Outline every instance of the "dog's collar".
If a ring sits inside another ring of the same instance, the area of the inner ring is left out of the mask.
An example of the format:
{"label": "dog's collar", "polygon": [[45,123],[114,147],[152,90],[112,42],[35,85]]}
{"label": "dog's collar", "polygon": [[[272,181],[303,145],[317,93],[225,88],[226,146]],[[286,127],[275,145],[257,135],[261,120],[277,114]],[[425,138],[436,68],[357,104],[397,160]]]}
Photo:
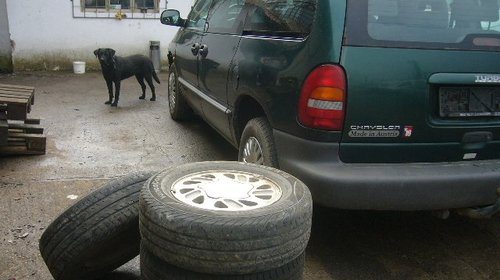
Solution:
{"label": "dog's collar", "polygon": [[116,70],[116,56],[113,56],[112,59],[112,65],[114,70]]}

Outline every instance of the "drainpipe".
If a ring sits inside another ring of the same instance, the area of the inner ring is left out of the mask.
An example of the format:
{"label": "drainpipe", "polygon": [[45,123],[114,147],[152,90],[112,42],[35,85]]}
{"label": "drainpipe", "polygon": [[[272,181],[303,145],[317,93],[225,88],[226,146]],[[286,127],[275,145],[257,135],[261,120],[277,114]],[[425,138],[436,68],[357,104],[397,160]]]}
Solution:
{"label": "drainpipe", "polygon": [[159,73],[161,69],[161,62],[160,45],[160,41],[150,41],[150,57],[153,63],[154,68],[156,73]]}
{"label": "drainpipe", "polygon": [[11,41],[10,34],[8,17],[7,6],[6,0],[0,0],[0,73],[12,73],[13,71],[12,54],[13,42]]}

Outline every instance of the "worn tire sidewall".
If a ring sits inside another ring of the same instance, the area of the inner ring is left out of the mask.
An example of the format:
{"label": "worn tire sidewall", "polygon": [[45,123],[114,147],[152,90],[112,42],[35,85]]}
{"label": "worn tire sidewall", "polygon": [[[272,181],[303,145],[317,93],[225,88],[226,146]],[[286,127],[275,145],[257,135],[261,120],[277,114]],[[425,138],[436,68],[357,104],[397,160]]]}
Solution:
{"label": "worn tire sidewall", "polygon": [[[86,279],[98,276],[103,273],[111,271],[135,257],[139,252],[140,235],[138,226],[139,212],[137,201],[139,200],[140,192],[145,182],[157,172],[136,172],[112,180],[102,185],[66,209],[53,221],[46,228],[39,241],[40,252],[49,269],[56,279]],[[115,211],[116,206],[126,212]],[[105,229],[105,224],[112,224],[113,226]]]}
{"label": "worn tire sidewall", "polygon": [[[169,113],[172,119],[176,121],[180,121],[190,119],[193,113],[193,112],[182,94],[178,79],[178,73],[175,64],[172,64],[169,69],[169,74],[167,90],[167,97]],[[172,74],[174,77],[174,84],[175,92],[171,92],[170,87],[171,89],[171,84],[170,78]],[[172,109],[170,98],[173,94],[175,97],[175,104]]]}
{"label": "worn tire sidewall", "polygon": [[175,266],[169,263],[163,261],[141,245],[140,255],[141,278],[145,280],[161,280],[165,279],[172,280],[265,280],[299,280],[303,279],[305,259],[305,252],[301,254],[298,258],[283,266],[269,270],[252,274],[234,275],[219,275],[199,273],[194,271],[186,270]]}
{"label": "worn tire sidewall", "polygon": [[238,160],[241,161],[243,160],[243,152],[246,144],[251,137],[255,137],[261,147],[264,159],[264,165],[276,168],[279,166],[278,162],[276,149],[272,133],[272,129],[267,119],[263,117],[258,117],[260,118],[255,118],[249,121],[245,127],[242,134],[238,151]]}
{"label": "worn tire sidewall", "polygon": [[[264,219],[265,216],[274,215],[281,215],[285,212],[304,215],[312,215],[312,204],[309,203],[311,195],[306,186],[299,180],[291,175],[276,169],[269,167],[250,164],[227,162],[202,162],[198,163],[184,165],[179,168],[169,169],[153,176],[147,181],[143,189],[148,193],[163,207],[167,210],[178,211],[202,217],[216,217],[220,220],[220,224],[224,224],[232,220],[253,219]],[[250,172],[262,175],[271,180],[281,187],[282,193],[281,198],[272,205],[248,211],[214,211],[203,209],[188,205],[176,199],[170,191],[165,191],[160,187],[163,185],[170,186],[179,179],[187,175],[208,170],[218,171],[223,170]],[[151,211],[150,207],[140,203],[141,212],[155,215],[156,211]],[[175,228],[176,232],[185,230],[185,234],[193,235],[192,229],[181,229]],[[270,231],[266,232],[272,237],[283,232]],[[289,215],[290,220],[301,218],[294,215]],[[301,207],[305,211],[296,211],[296,207]],[[246,236],[242,236],[241,239],[246,239]],[[213,168],[216,164],[218,168]],[[163,225],[168,227],[168,224]]]}
{"label": "worn tire sidewall", "polygon": [[[233,272],[234,264],[227,264],[227,268],[220,262],[219,267],[209,268],[207,263],[198,265],[191,261],[188,265],[177,259],[170,253],[162,252],[160,247],[152,243],[147,236],[151,233],[149,227],[157,227],[154,234],[163,234],[165,238],[179,246],[184,246],[207,252],[212,250],[224,255],[220,250],[224,248],[229,256],[239,250],[249,256],[247,252],[274,251],[282,256],[270,256],[276,264],[269,262],[260,263],[259,268],[249,266],[250,260],[243,261],[247,267],[243,269],[247,272],[272,268],[272,266],[281,265],[297,257],[305,250],[310,234],[312,215],[312,201],[310,192],[304,184],[293,176],[273,168],[235,162],[208,162],[183,165],[177,168],[167,170],[152,177],[145,185],[141,193],[140,204],[141,233],[144,246],[159,257],[186,269],[192,269],[200,272],[215,273]],[[214,211],[203,209],[188,205],[176,199],[169,190],[164,191],[161,186],[170,186],[179,179],[187,175],[208,170],[217,171],[226,170],[258,174],[271,180],[282,188],[282,197],[272,205],[248,211]],[[210,230],[204,225],[205,221],[210,221]],[[184,222],[182,217],[188,218],[189,222]]]}

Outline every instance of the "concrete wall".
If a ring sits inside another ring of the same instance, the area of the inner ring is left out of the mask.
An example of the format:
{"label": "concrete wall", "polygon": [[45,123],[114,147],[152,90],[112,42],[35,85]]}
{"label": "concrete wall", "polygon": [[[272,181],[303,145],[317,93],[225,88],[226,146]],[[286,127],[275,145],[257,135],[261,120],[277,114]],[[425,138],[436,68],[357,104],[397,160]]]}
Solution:
{"label": "concrete wall", "polygon": [[7,13],[6,0],[0,0],[0,74],[5,72],[9,73],[13,71],[12,60],[12,49],[10,39],[9,25]]}
{"label": "concrete wall", "polygon": [[[160,41],[161,47],[162,60],[166,60],[166,49],[178,28],[162,25],[158,19],[129,19],[118,20],[113,17],[109,18],[78,18],[79,7],[74,10],[73,2],[68,0],[35,1],[31,0],[0,0],[8,3],[7,7],[11,38],[15,43],[15,49],[13,53],[14,67],[16,71],[29,70],[57,70],[72,69],[72,61],[78,60],[87,61],[87,69],[97,68],[98,63],[92,52],[97,48],[108,47],[115,49],[118,55],[126,55],[138,53],[149,55],[149,41]],[[192,4],[191,0],[168,0],[168,8],[174,8],[180,10],[183,17],[186,17]],[[161,0],[161,6],[164,10],[167,1]],[[80,0],[74,0],[75,5],[79,5]]]}

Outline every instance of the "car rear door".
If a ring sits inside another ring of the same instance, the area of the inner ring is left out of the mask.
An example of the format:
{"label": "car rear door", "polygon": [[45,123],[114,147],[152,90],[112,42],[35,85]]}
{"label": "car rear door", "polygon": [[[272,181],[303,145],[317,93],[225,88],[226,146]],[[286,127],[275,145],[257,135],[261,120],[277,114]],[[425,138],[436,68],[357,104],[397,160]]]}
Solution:
{"label": "car rear door", "polygon": [[[346,118],[340,151],[341,159],[345,162],[425,162],[498,159],[500,154],[500,29],[497,0],[482,0],[482,5],[473,4],[458,12],[444,0],[350,0],[348,4],[346,37],[342,51],[341,63],[345,69],[348,82],[348,97]],[[469,24],[462,24],[464,20],[475,21]]]}

